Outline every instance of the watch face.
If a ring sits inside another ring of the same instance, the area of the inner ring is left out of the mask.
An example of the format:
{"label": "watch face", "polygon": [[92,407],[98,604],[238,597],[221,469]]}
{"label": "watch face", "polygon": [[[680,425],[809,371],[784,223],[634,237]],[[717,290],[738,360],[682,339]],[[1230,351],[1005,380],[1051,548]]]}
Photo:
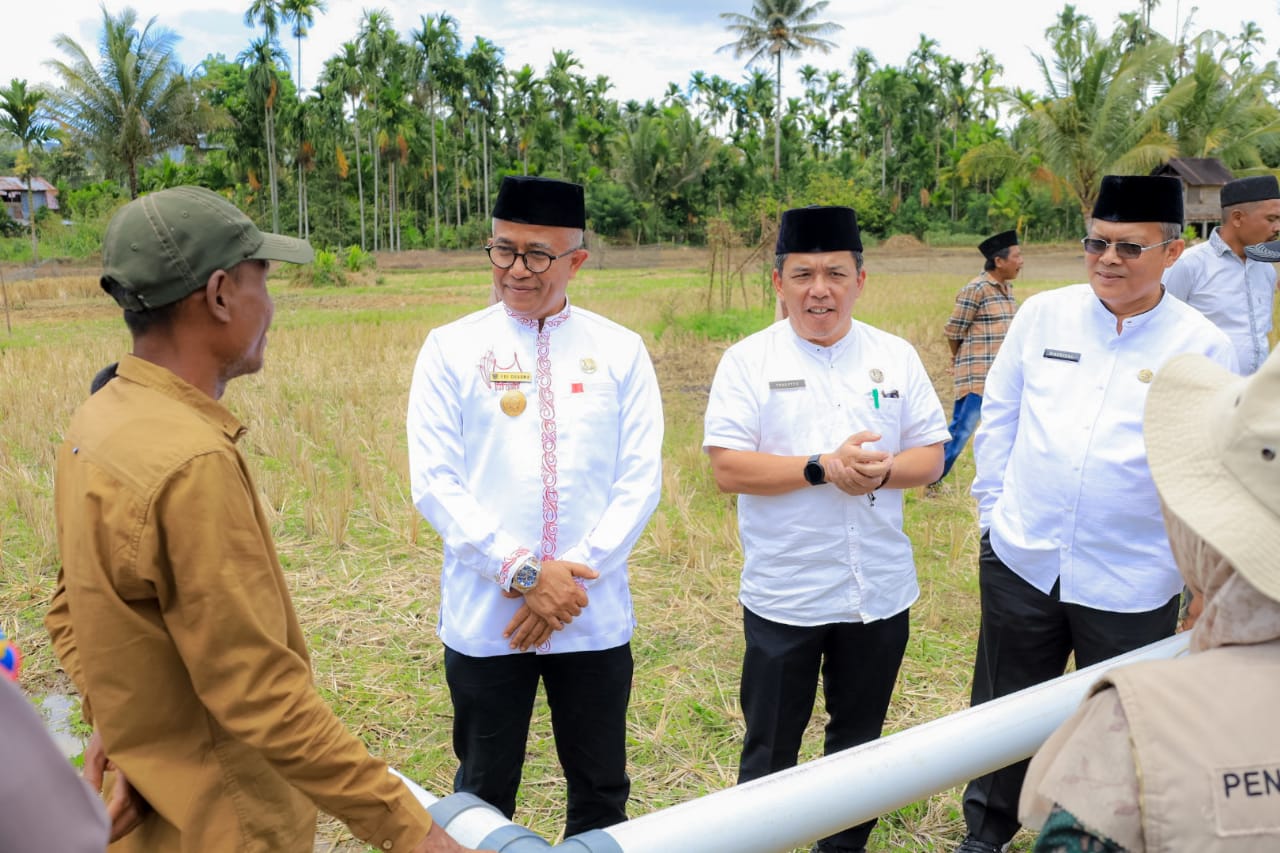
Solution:
{"label": "watch face", "polygon": [[530,564],[526,564],[517,570],[512,581],[512,585],[522,590],[526,590],[530,589],[535,585],[539,575],[537,568]]}
{"label": "watch face", "polygon": [[812,485],[820,485],[826,482],[825,477],[825,472],[821,464],[816,461],[809,461],[804,468],[804,475],[807,482]]}

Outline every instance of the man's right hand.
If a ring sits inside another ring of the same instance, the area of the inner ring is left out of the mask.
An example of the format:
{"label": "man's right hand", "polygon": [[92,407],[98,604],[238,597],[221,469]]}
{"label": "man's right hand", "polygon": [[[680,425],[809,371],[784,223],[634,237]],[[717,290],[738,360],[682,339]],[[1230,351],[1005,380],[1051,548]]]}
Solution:
{"label": "man's right hand", "polygon": [[95,791],[102,792],[104,771],[110,770],[116,772],[116,779],[106,804],[107,811],[111,826],[109,842],[113,843],[127,835],[139,826],[150,811],[150,805],[131,785],[121,770],[112,763],[106,755],[99,733],[95,729],[84,753],[83,776]]}
{"label": "man's right hand", "polygon": [[554,630],[560,630],[577,616],[588,603],[587,591],[579,584],[579,580],[596,579],[600,573],[585,564],[559,560],[543,560],[537,584],[523,596],[529,608],[548,622]]}
{"label": "man's right hand", "polygon": [[[464,847],[457,842],[442,828],[437,824],[433,824],[429,832],[422,842],[413,849],[412,853],[477,853],[471,848]],[[496,853],[496,851],[485,850],[478,853]]]}

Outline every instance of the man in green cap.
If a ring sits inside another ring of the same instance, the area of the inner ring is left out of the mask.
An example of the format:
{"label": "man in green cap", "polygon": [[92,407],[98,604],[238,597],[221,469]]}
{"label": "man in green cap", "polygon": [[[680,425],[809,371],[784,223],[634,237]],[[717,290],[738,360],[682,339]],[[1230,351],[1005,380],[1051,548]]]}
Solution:
{"label": "man in green cap", "polygon": [[107,797],[115,851],[313,851],[317,805],[344,821],[358,837],[385,850],[450,852],[464,850],[437,826],[404,783],[347,731],[314,689],[309,658],[256,489],[235,443],[247,430],[219,401],[229,381],[260,370],[274,305],[265,285],[270,261],[308,262],[312,247],[300,240],[261,232],[243,213],[217,194],[197,187],[177,187],[130,202],[113,217],[104,239],[102,286],[123,309],[134,351],[95,379],[96,390],[75,414],[57,456],[55,499],[62,568],[46,624],[59,658],[81,695],[84,716],[95,728],[86,756],[85,777],[100,787],[105,769],[116,771]]}

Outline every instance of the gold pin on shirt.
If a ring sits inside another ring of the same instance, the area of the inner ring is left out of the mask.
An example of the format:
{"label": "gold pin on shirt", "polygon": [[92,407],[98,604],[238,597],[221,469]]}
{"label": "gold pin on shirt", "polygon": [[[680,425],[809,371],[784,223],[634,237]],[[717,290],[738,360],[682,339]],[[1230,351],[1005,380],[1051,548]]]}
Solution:
{"label": "gold pin on shirt", "polygon": [[1142,369],[1138,372],[1137,377],[1141,383],[1149,383],[1152,381],[1154,374],[1150,369]]}
{"label": "gold pin on shirt", "polygon": [[580,367],[583,372],[587,374],[593,374],[597,369],[596,361],[592,358],[587,357],[580,360]]}
{"label": "gold pin on shirt", "polygon": [[527,401],[524,393],[518,390],[513,389],[504,393],[500,399],[500,406],[503,412],[511,417],[516,417],[523,413],[527,405]]}
{"label": "gold pin on shirt", "polygon": [[875,383],[881,383],[884,379],[884,373],[878,368],[874,368],[869,371],[870,379]]}

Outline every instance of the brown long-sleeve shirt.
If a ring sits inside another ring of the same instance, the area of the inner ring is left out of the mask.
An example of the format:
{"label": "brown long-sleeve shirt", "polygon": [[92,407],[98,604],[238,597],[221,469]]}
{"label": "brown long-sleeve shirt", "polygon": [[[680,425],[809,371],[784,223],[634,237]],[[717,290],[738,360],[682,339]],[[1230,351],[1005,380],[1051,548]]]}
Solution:
{"label": "brown long-sleeve shirt", "polygon": [[62,571],[46,623],[54,645],[111,757],[155,812],[112,850],[311,852],[317,805],[345,822],[356,836],[385,850],[409,850],[426,836],[432,820],[406,787],[345,728],[314,689],[309,657],[256,491],[235,442],[246,430],[224,406],[161,367],[127,355],[120,363],[117,377],[82,405],[74,416],[58,455],[55,489]]}

